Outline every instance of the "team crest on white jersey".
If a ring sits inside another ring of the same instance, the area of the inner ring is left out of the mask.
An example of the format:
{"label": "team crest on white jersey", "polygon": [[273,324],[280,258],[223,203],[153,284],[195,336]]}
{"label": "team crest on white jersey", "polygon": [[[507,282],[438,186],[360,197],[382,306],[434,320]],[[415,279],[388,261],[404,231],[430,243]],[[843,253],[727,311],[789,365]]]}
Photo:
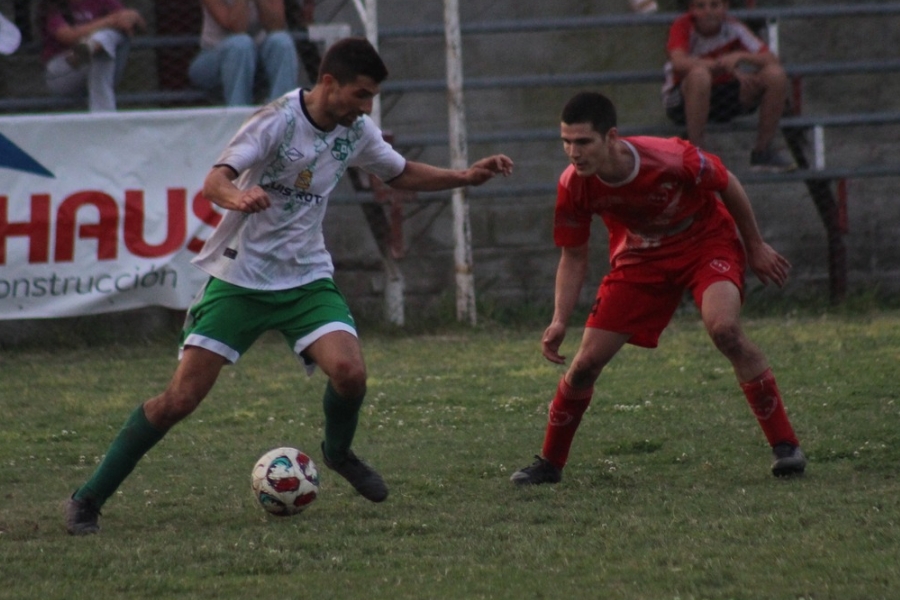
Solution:
{"label": "team crest on white jersey", "polygon": [[339,138],[334,141],[331,153],[335,159],[342,162],[347,159],[352,150],[352,146],[348,139]]}

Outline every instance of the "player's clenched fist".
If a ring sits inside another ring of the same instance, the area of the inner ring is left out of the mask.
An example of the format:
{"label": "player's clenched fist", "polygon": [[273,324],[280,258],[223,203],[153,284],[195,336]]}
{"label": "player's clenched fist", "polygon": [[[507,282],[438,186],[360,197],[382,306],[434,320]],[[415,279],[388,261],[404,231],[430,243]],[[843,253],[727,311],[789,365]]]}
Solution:
{"label": "player's clenched fist", "polygon": [[260,186],[255,186],[243,191],[240,195],[234,208],[234,210],[247,213],[255,213],[267,209],[271,204],[268,194]]}
{"label": "player's clenched fist", "polygon": [[204,182],[203,193],[206,198],[224,209],[247,213],[257,213],[270,207],[271,201],[267,193],[260,186],[255,185],[245,190],[240,189],[233,183],[238,174],[228,166],[217,165],[209,173]]}

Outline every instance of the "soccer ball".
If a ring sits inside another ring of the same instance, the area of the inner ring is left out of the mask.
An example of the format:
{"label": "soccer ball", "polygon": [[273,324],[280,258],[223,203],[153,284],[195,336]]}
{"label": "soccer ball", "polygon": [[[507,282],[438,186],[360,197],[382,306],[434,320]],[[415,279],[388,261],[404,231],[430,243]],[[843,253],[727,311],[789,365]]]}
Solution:
{"label": "soccer ball", "polygon": [[269,451],[258,459],[253,469],[251,477],[251,486],[254,494],[261,506],[271,514],[279,516],[289,516],[301,513],[315,500],[318,494],[319,480],[318,472],[314,463],[308,455],[298,449],[287,447],[281,447]]}

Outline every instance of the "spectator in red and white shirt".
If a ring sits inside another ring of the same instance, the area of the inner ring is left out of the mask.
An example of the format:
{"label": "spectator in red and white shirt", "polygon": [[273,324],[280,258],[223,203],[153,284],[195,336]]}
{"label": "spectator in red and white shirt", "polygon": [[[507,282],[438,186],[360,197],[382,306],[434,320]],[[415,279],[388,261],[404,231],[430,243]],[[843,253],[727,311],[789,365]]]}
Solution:
{"label": "spectator in red and white shirt", "polygon": [[705,132],[707,121],[726,122],[737,116],[759,111],[759,120],[756,140],[751,153],[751,167],[758,170],[783,171],[797,168],[792,160],[773,149],[772,143],[787,102],[788,78],[778,58],[746,25],[727,13],[728,0],[690,0],[688,12],[676,19],[670,29],[666,50],[669,58],[666,68],[666,82],[663,89],[663,97],[667,115],[677,123],[686,125],[689,142],[705,148]]}

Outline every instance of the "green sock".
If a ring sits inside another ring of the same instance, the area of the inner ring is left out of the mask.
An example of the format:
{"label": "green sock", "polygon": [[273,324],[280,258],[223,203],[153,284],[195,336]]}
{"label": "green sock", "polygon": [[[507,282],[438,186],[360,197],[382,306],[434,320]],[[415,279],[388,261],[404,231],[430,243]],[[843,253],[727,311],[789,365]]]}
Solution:
{"label": "green sock", "polygon": [[345,457],[351,446],[358,423],[358,415],[364,396],[356,399],[348,399],[340,396],[334,389],[329,381],[326,388],[323,400],[325,419],[324,453],[331,460],[339,462]]}
{"label": "green sock", "polygon": [[74,498],[79,500],[88,498],[99,507],[110,497],[131,472],[142,457],[165,435],[165,431],[160,431],[150,424],[145,415],[142,404],[133,411],[110,446],[103,460],[89,480],[74,493]]}

